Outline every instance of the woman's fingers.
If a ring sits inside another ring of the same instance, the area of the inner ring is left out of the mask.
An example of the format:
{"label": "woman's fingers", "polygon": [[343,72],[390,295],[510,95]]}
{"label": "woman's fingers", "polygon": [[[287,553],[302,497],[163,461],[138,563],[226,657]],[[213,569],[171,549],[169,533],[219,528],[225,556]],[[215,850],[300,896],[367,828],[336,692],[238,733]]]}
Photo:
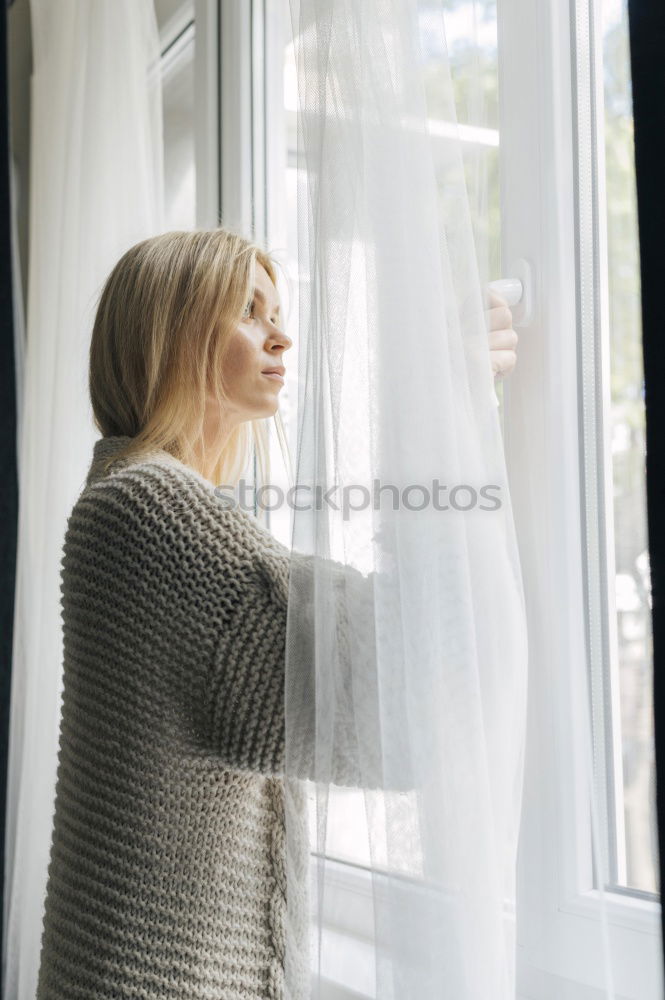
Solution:
{"label": "woman's fingers", "polygon": [[517,356],[514,350],[492,350],[490,353],[490,358],[493,374],[496,376],[503,376],[510,372],[516,366]]}
{"label": "woman's fingers", "polygon": [[509,373],[515,367],[517,359],[516,350],[518,342],[518,335],[512,327],[512,313],[505,299],[492,290],[488,288],[487,301],[487,307],[485,311],[492,371],[495,376],[501,377]]}
{"label": "woman's fingers", "polygon": [[510,329],[512,326],[512,313],[510,309],[507,305],[498,305],[486,311],[488,318],[488,329],[493,330]]}
{"label": "woman's fingers", "polygon": [[490,350],[504,349],[515,350],[519,339],[516,331],[511,328],[506,329],[500,328],[489,332],[488,338]]}

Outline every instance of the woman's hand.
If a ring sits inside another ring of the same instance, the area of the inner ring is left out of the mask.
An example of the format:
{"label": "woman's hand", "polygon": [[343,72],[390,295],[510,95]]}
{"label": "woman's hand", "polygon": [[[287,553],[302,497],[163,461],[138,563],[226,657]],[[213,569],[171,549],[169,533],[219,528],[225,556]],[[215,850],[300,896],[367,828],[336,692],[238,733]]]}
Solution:
{"label": "woman's hand", "polygon": [[492,290],[488,288],[488,307],[485,311],[492,369],[494,377],[503,377],[511,372],[515,366],[517,360],[516,349],[518,341],[518,335],[512,328],[512,314],[506,300]]}

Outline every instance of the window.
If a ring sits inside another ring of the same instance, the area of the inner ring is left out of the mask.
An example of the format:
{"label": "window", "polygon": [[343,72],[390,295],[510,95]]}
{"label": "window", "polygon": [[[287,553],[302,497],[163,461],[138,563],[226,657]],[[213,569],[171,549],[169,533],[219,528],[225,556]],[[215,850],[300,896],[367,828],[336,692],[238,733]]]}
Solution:
{"label": "window", "polygon": [[190,229],[196,225],[195,153],[194,144],[194,13],[192,3],[179,0],[155,0],[155,7],[160,34],[162,61],[165,194],[166,223],[167,229]]}
{"label": "window", "polygon": [[606,267],[605,318],[601,347],[609,355],[603,370],[608,385],[599,403],[602,420],[608,425],[609,453],[605,459],[612,472],[606,500],[609,548],[607,570],[609,587],[608,614],[608,641],[607,700],[612,710],[597,738],[605,741],[605,757],[612,765],[607,774],[609,882],[614,888],[656,896],[658,892],[654,741],[652,705],[653,677],[645,471],[645,414],[643,382],[639,264],[627,11],[621,0],[604,0],[599,16],[603,106],[597,112],[603,135],[604,174],[599,183],[600,211],[605,215]]}
{"label": "window", "polygon": [[[522,1000],[559,996],[580,1000],[605,995],[597,873],[603,873],[607,891],[608,945],[613,957],[616,995],[633,1000],[654,1000],[662,995],[660,931],[653,783],[652,671],[644,484],[644,434],[637,237],[625,0],[541,0],[536,4],[501,4],[491,0],[445,0],[446,26],[459,123],[437,101],[437,51],[427,44],[428,17],[425,5],[421,26],[431,129],[436,157],[451,133],[460,137],[483,280],[517,276],[521,260],[530,264],[532,315],[521,328],[517,372],[499,390],[512,498],[526,586],[530,637],[529,730],[518,878],[518,988]],[[289,0],[250,0],[241,6],[194,1],[197,31],[193,70],[193,130],[179,140],[195,153],[196,224],[215,225],[219,217],[265,235],[281,260],[280,293],[289,313],[288,332],[293,339],[280,403],[293,454],[296,449],[298,291],[309,279],[297,269],[296,204],[302,173],[296,141],[297,100]],[[329,932],[344,959],[331,972],[331,996],[372,995],[371,909],[367,858],[354,834],[354,810],[363,809],[362,794],[348,791],[347,809],[327,848],[334,857],[340,920]],[[285,544],[290,544],[291,512],[275,493],[267,497],[266,523]],[[598,791],[600,843],[593,843],[586,784],[592,778]],[[588,774],[584,721],[588,694],[593,701],[593,774]],[[288,484],[277,443],[272,439],[273,482],[285,492]],[[482,67],[480,92],[469,88],[471,64]],[[172,122],[177,134],[178,101],[174,84]]]}
{"label": "window", "polygon": [[[518,877],[518,982],[523,996],[604,996],[605,948],[611,956],[618,996],[653,998],[661,996],[659,901],[654,892],[654,820],[650,797],[652,728],[649,713],[651,679],[644,490],[644,446],[637,250],[625,4],[578,0],[568,6],[546,1],[517,11],[499,4],[501,225],[503,261],[526,257],[533,264],[534,321],[520,332],[520,377],[505,387],[504,431],[514,509],[526,582],[530,637],[530,730]],[[589,780],[595,783],[599,808],[596,844],[587,805]],[[607,940],[600,921],[599,877],[606,888]],[[588,695],[593,711],[592,748],[585,741]],[[593,751],[593,773],[586,767]]]}
{"label": "window", "polygon": [[[458,126],[449,108],[442,105],[439,95],[444,88],[439,87],[445,65],[437,48],[441,33],[432,27],[432,18],[440,17],[441,3],[435,0],[430,11],[424,10],[419,18],[430,132],[434,138],[434,151],[438,169],[446,170],[446,143],[461,138],[465,152],[465,170],[470,196],[477,245],[482,256],[481,270],[489,281],[500,276],[500,231],[498,155],[498,86],[496,5],[492,2],[483,4],[482,19],[475,17],[475,5],[448,0],[449,15],[446,19],[447,38],[456,93]],[[297,216],[299,187],[305,185],[304,166],[298,159],[297,132],[298,97],[294,46],[290,36],[290,12],[288,0],[281,0],[286,28],[283,50],[284,167],[271,172],[273,182],[272,197],[285,200],[286,268],[295,296],[289,331],[294,343],[288,358],[288,384],[281,397],[288,420],[289,439],[292,453],[296,454],[296,412],[291,400],[297,401],[297,354],[298,334],[297,293],[307,282],[307,275],[298,276]],[[329,807],[327,856],[369,869],[372,863],[365,833],[365,798],[361,790],[339,789]],[[270,513],[270,527],[286,545],[290,543],[291,511],[283,507],[277,514]],[[483,68],[481,88],[471,85],[475,77],[474,60],[480,60]],[[404,873],[417,875],[408,858],[404,858],[398,869]],[[489,213],[483,198],[487,189],[491,204]],[[275,446],[274,459],[277,468],[281,462]]]}

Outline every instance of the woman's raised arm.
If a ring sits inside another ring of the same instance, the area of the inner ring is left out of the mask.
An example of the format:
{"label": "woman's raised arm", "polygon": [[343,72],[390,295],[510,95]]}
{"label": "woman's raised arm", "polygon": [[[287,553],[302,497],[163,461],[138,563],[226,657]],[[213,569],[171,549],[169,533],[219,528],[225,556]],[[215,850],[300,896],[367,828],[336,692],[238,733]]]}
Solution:
{"label": "woman's raised arm", "polygon": [[[229,767],[282,777],[286,767],[291,777],[324,781],[346,786],[408,790],[411,786],[406,754],[388,771],[381,756],[382,703],[377,674],[374,622],[374,572],[366,577],[353,567],[319,557],[290,551],[253,521],[246,537],[255,548],[252,574],[229,579],[225,604],[228,610],[210,666],[205,693],[208,734],[213,749]],[[330,662],[319,668],[320,693],[317,718],[315,655],[314,590],[328,579],[331,602],[326,649],[332,651]],[[303,627],[287,631],[290,574],[295,574],[291,608]],[[285,700],[289,699],[289,757],[286,761]],[[286,641],[290,639],[288,690],[285,677]],[[227,517],[230,525],[234,516],[249,519],[238,510]],[[407,732],[394,718],[389,725]]]}

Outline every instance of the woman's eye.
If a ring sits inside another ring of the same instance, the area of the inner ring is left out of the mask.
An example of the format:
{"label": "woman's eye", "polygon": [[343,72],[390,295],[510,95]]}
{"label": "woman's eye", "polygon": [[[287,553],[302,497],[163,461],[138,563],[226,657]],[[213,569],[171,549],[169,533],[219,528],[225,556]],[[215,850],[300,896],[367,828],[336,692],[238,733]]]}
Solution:
{"label": "woman's eye", "polygon": [[252,301],[248,302],[245,308],[245,312],[243,314],[243,318],[247,318],[250,316],[254,309],[255,304],[254,300],[250,300]]}

